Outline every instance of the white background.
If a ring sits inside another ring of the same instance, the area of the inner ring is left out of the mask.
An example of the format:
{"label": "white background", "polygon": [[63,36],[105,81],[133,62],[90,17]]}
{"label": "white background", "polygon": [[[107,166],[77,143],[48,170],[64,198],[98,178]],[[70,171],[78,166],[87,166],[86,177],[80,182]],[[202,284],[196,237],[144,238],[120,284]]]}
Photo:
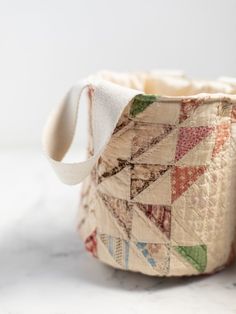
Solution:
{"label": "white background", "polygon": [[236,20],[235,16],[236,6],[236,0],[121,0],[117,1],[107,0],[74,0],[0,0],[0,147],[40,146],[41,131],[45,120],[52,107],[58,102],[69,86],[79,79],[102,69],[121,71],[146,70],[155,68],[184,70],[190,77],[205,78],[214,78],[222,75],[236,76]]}
{"label": "white background", "polygon": [[[57,179],[41,151],[41,132],[48,114],[74,82],[92,73],[105,69],[117,71],[129,71],[157,69],[183,69],[190,77],[213,78],[223,75],[236,77],[236,0],[83,0],[0,0],[0,226],[0,314],[90,314],[94,313],[133,314],[157,314],[187,313],[200,314],[236,314],[235,294],[236,290],[236,264],[215,275],[192,278],[154,278],[135,273],[118,271],[102,264],[85,253],[84,246],[76,231],[78,204],[78,186],[65,186]],[[86,136],[80,135],[79,152]],[[83,116],[80,122],[85,126]]]}

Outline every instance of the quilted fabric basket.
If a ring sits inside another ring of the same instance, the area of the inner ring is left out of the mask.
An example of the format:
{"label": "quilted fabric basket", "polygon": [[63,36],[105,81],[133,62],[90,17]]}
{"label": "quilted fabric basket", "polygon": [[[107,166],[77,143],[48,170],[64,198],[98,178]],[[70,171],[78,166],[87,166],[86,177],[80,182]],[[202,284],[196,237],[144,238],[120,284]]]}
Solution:
{"label": "quilted fabric basket", "polygon": [[[87,250],[103,262],[117,268],[158,276],[172,276],[195,275],[214,272],[231,263],[235,258],[236,196],[236,144],[236,80],[225,78],[215,81],[193,81],[178,73],[163,73],[155,71],[147,73],[118,74],[103,72],[80,82],[71,88],[59,106],[49,119],[44,135],[44,148],[53,167],[62,181],[67,184],[76,184],[84,180],[82,191],[78,228]],[[85,162],[71,163],[61,162],[69,148],[75,131],[78,106],[83,90],[87,95],[89,110],[89,141],[88,158]]]}

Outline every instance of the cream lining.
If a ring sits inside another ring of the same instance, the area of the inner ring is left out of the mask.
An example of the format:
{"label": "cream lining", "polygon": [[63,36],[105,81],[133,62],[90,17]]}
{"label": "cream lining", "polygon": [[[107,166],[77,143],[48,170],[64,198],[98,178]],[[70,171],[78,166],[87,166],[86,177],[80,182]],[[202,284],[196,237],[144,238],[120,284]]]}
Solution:
{"label": "cream lining", "polygon": [[117,73],[106,71],[104,71],[97,74],[95,78],[100,78],[117,84],[126,87],[133,89],[139,90],[147,94],[157,94],[163,96],[189,96],[196,95],[200,93],[215,94],[219,93],[228,94],[236,94],[236,79],[224,77],[218,79],[214,81],[202,80],[193,80],[188,78],[181,72],[156,71],[146,72],[122,73]]}

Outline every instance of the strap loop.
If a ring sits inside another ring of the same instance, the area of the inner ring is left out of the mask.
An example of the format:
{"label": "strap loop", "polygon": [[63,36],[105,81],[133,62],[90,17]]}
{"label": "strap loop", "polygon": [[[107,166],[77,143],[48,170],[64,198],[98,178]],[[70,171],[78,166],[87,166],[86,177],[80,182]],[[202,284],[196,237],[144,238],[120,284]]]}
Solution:
{"label": "strap loop", "polygon": [[[97,81],[93,80],[87,81],[81,81],[69,90],[61,103],[50,116],[43,133],[43,148],[54,170],[62,182],[66,184],[73,185],[81,182],[89,175],[93,167],[100,156],[112,134],[124,108],[134,96],[140,92],[131,89],[125,88],[109,82],[101,80]],[[64,163],[62,161],[72,142],[76,127],[79,104],[82,93],[87,87],[94,89],[93,99],[92,124],[94,144],[94,155],[85,161],[74,163]]]}

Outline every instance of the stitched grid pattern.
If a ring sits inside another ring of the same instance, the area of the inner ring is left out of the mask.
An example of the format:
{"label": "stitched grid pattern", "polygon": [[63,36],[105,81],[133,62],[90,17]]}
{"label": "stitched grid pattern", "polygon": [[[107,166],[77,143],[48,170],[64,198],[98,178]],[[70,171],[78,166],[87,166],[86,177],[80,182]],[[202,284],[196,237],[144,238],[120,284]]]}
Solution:
{"label": "stitched grid pattern", "polygon": [[[234,227],[229,227],[231,219],[235,219],[235,209],[230,197],[230,176],[234,161],[231,157],[231,127],[235,120],[235,108],[223,102],[204,105],[204,101],[192,100],[172,103],[173,109],[171,116],[166,116],[165,112],[166,104],[159,101],[159,97],[154,95],[137,95],[128,106],[128,110],[120,118],[112,137],[87,183],[92,191],[83,197],[81,206],[87,210],[79,225],[87,250],[105,262],[115,267],[160,276],[172,276],[193,275],[212,272],[223,266],[234,254],[233,244],[234,236]],[[161,114],[155,115],[156,105]],[[227,105],[227,112],[223,109]]]}

